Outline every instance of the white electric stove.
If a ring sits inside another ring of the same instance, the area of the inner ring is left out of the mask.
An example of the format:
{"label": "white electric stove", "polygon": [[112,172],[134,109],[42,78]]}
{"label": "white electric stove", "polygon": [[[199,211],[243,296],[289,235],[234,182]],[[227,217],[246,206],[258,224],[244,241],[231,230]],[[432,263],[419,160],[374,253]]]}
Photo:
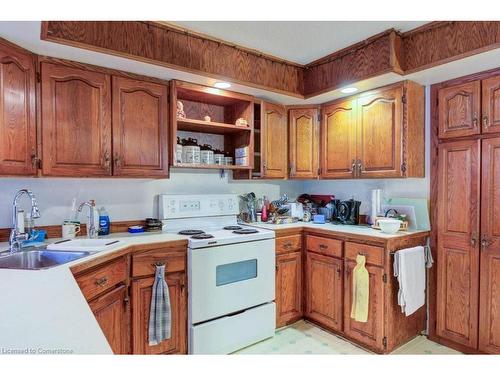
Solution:
{"label": "white electric stove", "polygon": [[184,234],[189,241],[188,258],[188,294],[189,350],[190,354],[227,354],[274,335],[275,324],[275,257],[274,232],[238,224],[239,203],[236,195],[159,195],[159,215],[164,224],[163,232]]}

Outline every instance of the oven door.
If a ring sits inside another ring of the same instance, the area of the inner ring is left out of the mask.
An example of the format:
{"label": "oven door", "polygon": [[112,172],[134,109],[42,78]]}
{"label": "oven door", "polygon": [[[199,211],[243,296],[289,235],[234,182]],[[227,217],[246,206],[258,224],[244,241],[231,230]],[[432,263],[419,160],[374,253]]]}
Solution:
{"label": "oven door", "polygon": [[275,239],[264,240],[189,250],[189,273],[188,277],[189,289],[189,315],[191,325],[230,314],[275,300]]}

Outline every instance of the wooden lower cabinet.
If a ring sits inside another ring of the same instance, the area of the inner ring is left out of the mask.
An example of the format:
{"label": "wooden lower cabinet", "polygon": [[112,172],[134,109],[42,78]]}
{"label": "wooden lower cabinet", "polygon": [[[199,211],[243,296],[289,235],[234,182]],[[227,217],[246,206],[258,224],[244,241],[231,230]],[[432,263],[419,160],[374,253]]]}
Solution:
{"label": "wooden lower cabinet", "polygon": [[295,252],[276,256],[276,326],[281,327],[292,323],[301,319],[303,314],[302,303],[302,254],[300,250]]}
{"label": "wooden lower cabinet", "polygon": [[167,274],[166,281],[169,287],[169,291],[171,308],[171,339],[166,340],[155,346],[149,346],[148,341],[148,326],[152,288],[154,281],[154,277],[145,278],[132,281],[131,288],[132,316],[132,354],[183,354],[187,353],[187,313],[186,309],[187,305],[187,297],[184,274]]}
{"label": "wooden lower cabinet", "polygon": [[384,284],[383,279],[385,270],[381,267],[366,265],[369,275],[369,306],[368,321],[365,323],[356,321],[350,317],[351,313],[352,299],[353,270],[357,263],[346,260],[344,277],[345,281],[344,312],[344,333],[347,337],[376,349],[383,350],[385,342],[384,337]]}
{"label": "wooden lower cabinet", "polygon": [[339,331],[342,330],[343,300],[343,276],[342,278],[343,270],[342,260],[310,252],[307,252],[306,269],[307,286],[306,309],[305,313],[306,317],[310,318],[333,330]]}
{"label": "wooden lower cabinet", "polygon": [[89,305],[114,354],[129,354],[129,349],[128,318],[129,314],[129,300],[127,286],[122,285],[89,302]]}

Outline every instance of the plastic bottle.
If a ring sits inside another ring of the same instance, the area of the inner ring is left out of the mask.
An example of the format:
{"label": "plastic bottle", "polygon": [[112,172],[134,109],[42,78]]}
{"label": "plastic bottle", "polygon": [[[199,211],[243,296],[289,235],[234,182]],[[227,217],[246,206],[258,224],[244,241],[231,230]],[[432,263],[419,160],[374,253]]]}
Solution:
{"label": "plastic bottle", "polygon": [[99,210],[99,235],[107,235],[109,234],[110,226],[110,222],[109,215],[103,206]]}
{"label": "plastic bottle", "polygon": [[261,214],[261,221],[263,222],[267,222],[268,220],[268,202],[266,196],[264,196],[263,199],[263,204]]}

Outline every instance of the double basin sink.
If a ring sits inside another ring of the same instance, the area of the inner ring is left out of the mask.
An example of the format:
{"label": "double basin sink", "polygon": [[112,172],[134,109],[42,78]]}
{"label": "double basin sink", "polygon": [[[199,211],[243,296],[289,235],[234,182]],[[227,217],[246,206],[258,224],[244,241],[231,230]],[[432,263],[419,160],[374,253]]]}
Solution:
{"label": "double basin sink", "polygon": [[0,269],[13,269],[38,270],[50,268],[77,260],[91,255],[108,248],[109,246],[119,244],[121,241],[109,239],[78,239],[76,240],[64,240],[49,245],[45,248],[27,248],[11,254],[10,252],[0,252]]}

